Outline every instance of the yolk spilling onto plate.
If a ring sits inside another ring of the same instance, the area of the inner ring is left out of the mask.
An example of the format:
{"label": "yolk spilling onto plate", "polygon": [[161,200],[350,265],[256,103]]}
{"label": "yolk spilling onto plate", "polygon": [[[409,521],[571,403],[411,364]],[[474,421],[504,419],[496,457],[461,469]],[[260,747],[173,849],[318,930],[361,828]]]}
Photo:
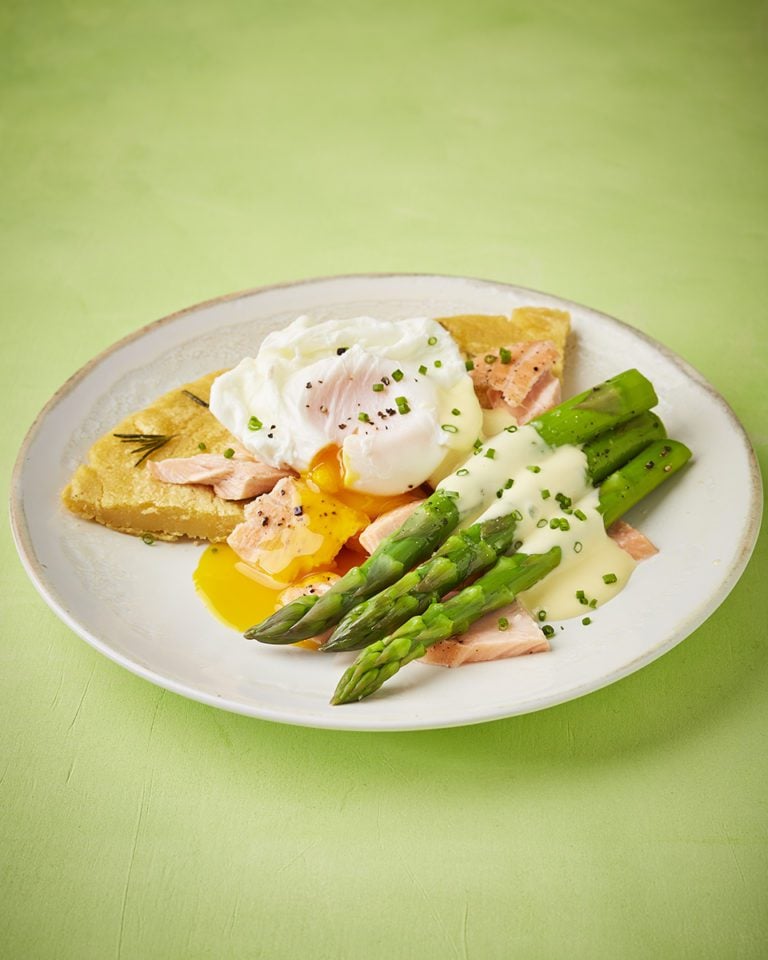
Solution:
{"label": "yolk spilling onto plate", "polygon": [[[243,562],[229,546],[224,544],[211,545],[206,548],[194,573],[195,587],[208,608],[223,622],[241,632],[269,616],[314,583],[333,581],[366,558],[357,542],[357,535],[376,516],[416,499],[412,494],[382,497],[351,491],[345,487],[338,448],[331,446],[321,451],[312,463],[308,472],[297,483],[308,523],[293,537],[284,529],[275,540],[265,545],[265,563],[260,567]],[[307,543],[316,545],[311,554],[306,553]],[[334,516],[328,506],[337,508]],[[312,514],[319,516],[313,525]],[[337,550],[340,541],[347,544]]]}

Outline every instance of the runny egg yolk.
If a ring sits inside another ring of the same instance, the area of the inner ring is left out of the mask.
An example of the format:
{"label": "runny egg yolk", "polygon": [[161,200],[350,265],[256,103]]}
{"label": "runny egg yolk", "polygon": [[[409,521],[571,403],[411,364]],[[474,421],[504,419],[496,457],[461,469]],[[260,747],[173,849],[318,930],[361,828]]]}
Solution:
{"label": "runny egg yolk", "polygon": [[[254,579],[249,568],[227,544],[211,544],[204,550],[193,576],[194,584],[199,595],[210,611],[225,624],[239,632],[243,632],[272,614],[289,599],[282,596],[292,587],[309,587],[312,583],[332,581],[363,560],[365,556],[345,547],[341,550],[328,570],[311,574],[290,585],[275,583],[271,586]],[[308,641],[304,645],[312,647],[318,646]]]}
{"label": "runny egg yolk", "polygon": [[409,492],[391,496],[380,496],[354,491],[347,486],[342,461],[340,448],[334,445],[327,445],[313,458],[306,476],[323,491],[333,496],[348,506],[365,514],[372,520],[381,514],[415,500],[415,495]]}
{"label": "runny egg yolk", "polygon": [[[196,590],[208,608],[225,624],[241,632],[266,618],[313,584],[331,582],[365,559],[357,543],[357,534],[371,519],[417,498],[412,493],[383,497],[351,491],[346,487],[338,447],[328,446],[317,455],[296,485],[302,492],[306,524],[293,539],[296,550],[291,550],[292,538],[288,529],[273,542],[265,544],[264,563],[260,568],[243,562],[227,544],[210,545],[203,553],[193,576]],[[338,551],[332,542],[326,509],[321,510],[322,522],[312,525],[312,516],[320,500],[325,508],[337,500],[339,516],[349,517],[354,512],[360,515],[359,529],[350,534],[346,545]],[[314,554],[299,553],[308,543],[308,535],[318,544]],[[310,640],[301,645],[317,647]]]}

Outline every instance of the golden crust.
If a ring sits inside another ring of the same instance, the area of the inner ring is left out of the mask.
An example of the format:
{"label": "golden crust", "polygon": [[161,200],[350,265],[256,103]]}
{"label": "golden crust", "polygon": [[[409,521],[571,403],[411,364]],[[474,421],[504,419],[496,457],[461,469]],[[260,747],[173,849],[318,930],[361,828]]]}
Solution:
{"label": "golden crust", "polygon": [[[510,317],[499,315],[462,315],[438,318],[438,322],[450,333],[462,351],[467,355],[481,355],[491,352],[497,352],[500,346],[507,346],[513,343],[537,340],[552,340],[560,351],[561,359],[565,356],[567,339],[570,329],[570,314],[566,311],[541,307],[526,306],[514,309]],[[563,374],[563,359],[553,367],[553,373],[561,379]]]}
{"label": "golden crust", "polygon": [[200,452],[199,444],[203,443],[209,452],[220,453],[237,443],[233,437],[213,416],[207,408],[195,402],[181,391],[186,390],[207,402],[211,384],[218,371],[170,391],[143,410],[131,415],[94,443],[89,452],[87,464],[78,467],[62,495],[63,504],[78,516],[99,522],[116,530],[135,535],[151,534],[158,539],[175,540],[184,537],[214,541],[223,541],[243,518],[243,504],[217,498],[209,487],[194,485],[185,486],[164,483],[151,477],[144,463],[134,466],[141,453],[131,453],[136,444],[122,442],[112,434],[125,433],[176,435],[147,459],[191,456]]}

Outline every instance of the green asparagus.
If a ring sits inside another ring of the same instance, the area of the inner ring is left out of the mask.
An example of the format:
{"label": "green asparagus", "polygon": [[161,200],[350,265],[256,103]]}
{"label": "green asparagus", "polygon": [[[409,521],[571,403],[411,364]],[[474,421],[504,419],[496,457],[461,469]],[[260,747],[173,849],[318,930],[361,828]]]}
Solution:
{"label": "green asparagus", "polygon": [[[555,547],[546,554],[528,555],[519,553],[501,557],[487,573],[444,603],[434,602],[420,615],[410,619],[389,636],[374,643],[362,651],[340,680],[331,702],[340,704],[362,699],[373,693],[405,664],[424,655],[428,647],[440,641],[465,632],[476,619],[513,601],[517,594],[527,589],[552,570],[561,561],[559,548]],[[688,462],[691,452],[686,446],[672,439],[656,442],[608,477],[601,487],[600,509],[606,527]]]}
{"label": "green asparagus", "polygon": [[[245,631],[245,637],[268,643],[287,644],[322,633],[339,622],[346,613],[360,602],[398,580],[407,571],[427,558],[450,535],[461,519],[461,505],[450,491],[441,487],[419,506],[400,529],[384,540],[366,561],[343,576],[324,594],[311,603],[303,597],[284,607],[269,618]],[[548,444],[554,446],[566,443],[580,444],[654,406],[658,402],[652,384],[636,370],[631,369],[570,399],[543,415],[531,424]]]}
{"label": "green asparagus", "polygon": [[397,626],[424,610],[428,605],[471,576],[487,568],[514,543],[517,520],[510,514],[476,523],[464,531],[452,535],[432,557],[384,590],[354,607],[341,622],[335,632],[320,649],[324,651],[353,650],[367,645],[373,640],[391,633]]}
{"label": "green asparagus", "polygon": [[[479,521],[462,533],[450,537],[432,557],[388,587],[352,608],[341,621],[334,632],[321,648],[324,653],[359,649],[389,634],[411,617],[420,613],[470,576],[487,568],[513,544],[516,521],[508,515],[493,521]],[[666,435],[661,420],[649,411],[583,445],[589,479],[596,484],[657,438]],[[505,519],[503,533],[497,530],[500,519]]]}
{"label": "green asparagus", "polygon": [[519,553],[499,558],[494,566],[474,583],[443,603],[433,602],[421,615],[411,618],[393,634],[368,646],[342,677],[331,701],[335,705],[362,699],[373,693],[402,667],[425,654],[427,648],[435,643],[466,631],[473,622],[486,613],[511,603],[519,593],[532,586],[557,566],[561,558],[561,549],[557,545],[545,554],[524,555]]}

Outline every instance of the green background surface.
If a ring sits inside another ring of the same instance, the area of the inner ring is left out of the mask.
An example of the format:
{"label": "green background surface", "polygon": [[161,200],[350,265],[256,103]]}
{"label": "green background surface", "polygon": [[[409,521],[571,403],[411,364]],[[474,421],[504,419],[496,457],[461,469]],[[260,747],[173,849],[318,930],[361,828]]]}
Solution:
{"label": "green background surface", "polygon": [[[765,368],[768,357],[768,112],[767,6],[756,2],[450,2],[124,2],[9,2],[0,6],[2,286],[3,494],[18,447],[37,411],[66,378],[112,341],[171,311],[236,289],[330,273],[416,271],[484,276],[546,290],[618,315],[681,353],[725,395],[751,435],[765,471],[768,446]],[[590,696],[543,712],[469,728],[406,734],[340,733],[282,726],[232,715],[163,692],[98,655],[55,618],[24,577],[6,526],[2,534],[2,624],[0,714],[0,953],[8,958],[524,958],[761,958],[768,955],[766,536],[733,594],[696,634],[643,671]]]}

